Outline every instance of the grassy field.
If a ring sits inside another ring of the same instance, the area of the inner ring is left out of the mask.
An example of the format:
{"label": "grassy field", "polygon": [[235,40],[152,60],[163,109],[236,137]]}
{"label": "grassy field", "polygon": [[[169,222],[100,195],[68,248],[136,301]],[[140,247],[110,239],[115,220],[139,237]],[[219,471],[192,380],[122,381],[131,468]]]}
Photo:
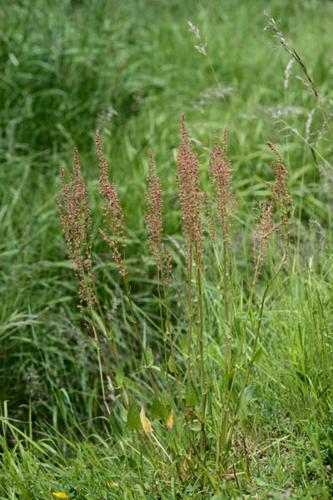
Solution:
{"label": "grassy field", "polygon": [[[1,159],[0,182],[0,499],[124,499],[223,498],[329,499],[333,494],[333,292],[332,227],[333,193],[332,40],[333,2],[326,0],[206,0],[125,0],[19,0],[0,3],[0,155]],[[65,226],[72,207],[62,200],[61,167],[69,183],[75,144],[80,152],[81,173],[86,183],[91,210],[93,247],[91,254],[84,241],[84,199],[77,170],[72,181],[72,200],[81,212],[74,229],[80,234],[76,257],[83,266],[83,294],[90,290],[95,300],[79,309],[79,289],[57,211],[57,198],[64,206]],[[125,238],[113,239],[123,221],[112,222],[113,205],[99,193],[99,163],[95,143],[96,128],[101,135],[102,147],[124,214]],[[163,199],[163,237],[159,241],[158,180],[159,175]],[[228,128],[229,150],[217,147],[213,136],[221,138]],[[185,113],[187,134],[179,132],[180,114]],[[147,176],[153,191],[147,217]],[[156,173],[147,155],[150,147],[155,153]],[[111,231],[108,245],[99,229]],[[253,256],[254,233],[259,247]],[[151,223],[149,245],[146,225]],[[197,158],[201,172],[196,176]],[[125,240],[126,255],[120,251]]]}

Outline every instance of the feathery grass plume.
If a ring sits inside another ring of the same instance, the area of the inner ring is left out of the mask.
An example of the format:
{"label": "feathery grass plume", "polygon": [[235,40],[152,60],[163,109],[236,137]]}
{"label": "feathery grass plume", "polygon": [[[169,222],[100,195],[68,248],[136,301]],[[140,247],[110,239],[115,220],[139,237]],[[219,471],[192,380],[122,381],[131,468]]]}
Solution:
{"label": "feathery grass plume", "polygon": [[[300,69],[303,73],[303,77],[297,75],[296,77],[310,94],[315,97],[320,111],[323,118],[324,125],[332,139],[333,137],[333,129],[332,129],[330,117],[327,111],[327,102],[328,100],[325,96],[321,95],[312,77],[311,77],[306,65],[298,52],[290,44],[280,30],[275,20],[266,13],[265,14],[268,20],[268,23],[265,29],[268,29],[272,31],[279,42],[286,52],[289,53]],[[310,145],[311,153],[316,161],[316,156],[312,147]]]}
{"label": "feathery grass plume", "polygon": [[148,235],[149,248],[155,260],[156,266],[161,274],[163,271],[163,245],[162,241],[163,233],[163,224],[162,213],[163,205],[161,191],[161,183],[156,171],[156,165],[153,151],[150,149],[148,153],[149,157],[149,174],[147,179],[148,189],[145,195],[147,211],[146,210],[145,219]]}
{"label": "feathery grass plume", "polygon": [[227,141],[228,133],[226,128],[223,135],[223,145],[219,144],[216,136],[215,136],[213,152],[212,152],[210,160],[210,172],[211,182],[214,188],[216,196],[216,201],[218,217],[223,233],[223,239],[225,243],[229,242],[230,236],[231,223],[234,209],[235,209],[236,201],[232,192],[231,188],[232,166],[227,154]]}
{"label": "feathery grass plume", "polygon": [[295,62],[295,60],[296,59],[292,58],[288,61],[286,68],[285,67],[284,80],[284,89],[287,90],[289,86],[289,84],[292,68]]}
{"label": "feathery grass plume", "polygon": [[199,53],[207,57],[207,53],[206,49],[207,45],[202,39],[200,31],[191,21],[188,21],[188,30],[193,34],[195,38],[198,42],[194,47]]}
{"label": "feathery grass plume", "polygon": [[179,191],[180,201],[182,210],[185,233],[190,247],[194,245],[201,249],[203,234],[201,207],[202,203],[202,194],[200,189],[199,170],[199,161],[192,149],[190,140],[189,140],[185,125],[185,117],[182,113],[180,117],[180,121],[181,143],[177,152],[177,159],[178,171],[177,180]]}
{"label": "feathery grass plume", "polygon": [[313,120],[314,114],[316,110],[314,107],[312,110],[310,110],[307,116],[307,117],[305,125],[305,141],[308,143],[310,143],[311,137],[311,128]]}
{"label": "feathery grass plume", "polygon": [[95,302],[94,286],[95,282],[92,266],[91,250],[92,246],[92,228],[91,211],[88,198],[87,187],[81,173],[81,169],[78,148],[74,147],[74,161],[73,172],[68,183],[66,183],[64,168],[60,168],[60,176],[62,188],[62,197],[57,200],[57,206],[60,219],[63,227],[68,253],[74,268],[75,273],[79,283],[80,310],[82,312],[85,305],[91,310]]}
{"label": "feathery grass plume", "polygon": [[260,222],[255,227],[253,238],[253,253],[255,261],[257,264],[257,273],[260,273],[260,269],[261,269],[266,256],[271,236],[274,230],[273,225],[273,207],[271,201],[267,200],[262,207],[260,217]]}
{"label": "feathery grass plume", "polygon": [[120,203],[116,186],[112,183],[110,183],[108,173],[109,166],[103,155],[101,140],[98,132],[96,135],[96,145],[99,162],[100,171],[99,182],[99,189],[105,201],[103,208],[103,218],[106,229],[100,229],[100,232],[103,238],[108,244],[112,251],[112,256],[120,272],[121,276],[126,277],[127,274],[124,261],[124,255],[126,246],[125,237],[124,217],[122,208]]}
{"label": "feathery grass plume", "polygon": [[272,193],[275,204],[279,210],[280,216],[280,226],[282,226],[286,239],[289,240],[289,228],[291,221],[291,215],[293,203],[288,191],[288,171],[281,155],[274,144],[268,141],[268,146],[274,154],[278,161],[273,161],[272,168],[275,178],[272,184]]}
{"label": "feathery grass plume", "polygon": [[[305,78],[304,79],[299,77],[299,79],[304,85],[316,98],[320,97],[319,93],[312,78],[311,77],[305,64],[298,52],[291,46],[287,40],[284,35],[280,30],[274,18],[270,17],[266,11],[265,15],[268,21],[268,25],[264,28],[267,30],[271,30],[281,45],[290,55],[298,65],[303,73]],[[289,68],[291,70],[291,62]]]}

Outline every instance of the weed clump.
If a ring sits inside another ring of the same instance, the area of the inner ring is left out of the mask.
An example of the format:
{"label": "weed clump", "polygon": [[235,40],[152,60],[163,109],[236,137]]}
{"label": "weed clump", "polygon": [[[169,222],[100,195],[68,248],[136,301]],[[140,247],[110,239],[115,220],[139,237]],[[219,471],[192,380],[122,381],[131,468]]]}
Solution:
{"label": "weed clump", "polygon": [[[193,457],[197,459],[190,467],[197,469],[203,488],[205,481],[204,464],[208,452],[215,454],[216,471],[228,471],[242,425],[239,412],[254,375],[254,368],[262,341],[261,330],[268,293],[287,258],[291,220],[292,202],[288,190],[288,173],[281,155],[272,143],[267,143],[278,161],[273,162],[274,180],[271,184],[271,198],[263,204],[259,221],[255,228],[255,251],[256,259],[247,304],[247,317],[243,320],[240,340],[235,327],[236,317],[242,306],[239,300],[242,280],[239,275],[231,228],[236,215],[236,202],[232,187],[232,166],[227,150],[227,131],[224,131],[222,144],[215,138],[209,164],[211,191],[206,193],[201,190],[199,160],[192,148],[185,125],[185,116],[180,116],[181,143],[177,151],[177,181],[186,248],[184,303],[187,312],[186,329],[186,350],[182,348],[179,336],[175,336],[171,307],[170,287],[175,285],[167,280],[165,270],[170,267],[170,257],[164,243],[162,190],[153,153],[149,151],[149,170],[147,182],[145,219],[149,249],[154,259],[157,272],[156,290],[159,309],[159,322],[150,320],[161,333],[164,346],[164,357],[159,359],[159,375],[153,370],[148,358],[152,356],[141,341],[142,326],[131,290],[125,262],[126,235],[124,217],[116,187],[109,179],[108,165],[103,154],[100,136],[95,137],[100,170],[99,189],[103,199],[103,227],[99,232],[112,250],[112,257],[122,277],[130,320],[140,349],[132,350],[133,360],[127,361],[120,358],[113,333],[110,338],[116,364],[110,376],[121,369],[131,380],[132,392],[124,378],[116,377],[118,388],[117,404],[127,409],[129,426],[133,429],[141,428],[146,438],[151,437],[146,449],[156,446],[171,464],[179,453],[175,443],[162,433],[157,437],[154,430],[154,422],[147,418],[143,404],[135,400],[137,377],[132,378],[131,367],[139,365],[141,356],[146,369],[140,374],[144,382],[147,376],[154,395],[153,412],[165,420],[166,429],[179,434],[179,422],[187,422],[187,433],[188,444],[181,459],[185,468]],[[96,294],[91,253],[92,247],[92,224],[86,186],[82,177],[76,148],[74,172],[69,184],[65,183],[63,170],[61,174],[63,195],[58,205],[70,257],[80,284],[79,294],[81,302],[86,301],[95,333],[103,399],[106,409],[111,413],[104,383],[107,353],[100,341],[98,332],[102,325],[105,332],[111,332],[110,318],[106,319]],[[214,372],[210,359],[211,347],[218,341],[211,322],[212,307],[207,294],[209,286],[205,273],[208,258],[216,259],[216,271],[223,290],[219,313],[223,319],[224,346],[219,359],[220,372]],[[271,271],[271,277],[262,276],[264,287],[261,299],[256,287],[268,253],[271,236],[276,231],[284,232],[285,252],[279,265]],[[204,213],[206,209],[211,226],[215,215],[222,237],[222,247],[219,243],[218,232],[214,227],[215,238],[205,238],[211,231],[206,232]],[[199,431],[199,450],[197,450],[195,428]],[[245,334],[252,330],[252,341]],[[212,390],[212,383],[220,388]]]}

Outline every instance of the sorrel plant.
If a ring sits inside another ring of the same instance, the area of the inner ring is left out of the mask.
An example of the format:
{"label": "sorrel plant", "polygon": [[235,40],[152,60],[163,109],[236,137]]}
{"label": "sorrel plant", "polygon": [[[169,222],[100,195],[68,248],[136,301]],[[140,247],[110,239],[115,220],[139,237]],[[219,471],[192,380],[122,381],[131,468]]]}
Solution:
{"label": "sorrel plant", "polygon": [[[186,332],[176,333],[171,312],[172,290],[174,285],[172,257],[166,246],[166,237],[163,225],[163,210],[162,187],[153,153],[149,151],[149,170],[147,181],[145,221],[149,247],[156,269],[156,295],[158,302],[158,322],[152,317],[145,320],[162,334],[164,356],[156,355],[159,364],[158,369],[150,362],[143,338],[144,332],[136,314],[137,306],[132,298],[126,261],[126,236],[124,216],[116,186],[109,179],[109,167],[103,153],[100,135],[95,136],[100,169],[99,190],[103,200],[103,227],[98,231],[111,250],[111,256],[120,276],[138,349],[132,349],[132,360],[122,359],[112,322],[106,315],[108,304],[101,305],[98,298],[98,283],[95,277],[92,253],[92,223],[86,186],[82,177],[78,151],[74,150],[74,169],[68,184],[61,170],[62,197],[57,204],[65,235],[69,255],[79,282],[80,311],[87,325],[93,329],[100,373],[102,397],[107,413],[111,413],[104,380],[108,376],[115,381],[119,397],[114,412],[126,411],[128,428],[136,431],[148,455],[156,453],[167,467],[174,466],[176,475],[197,474],[202,481],[207,480],[206,458],[208,450],[214,450],[216,476],[207,475],[213,486],[217,477],[229,470],[233,450],[240,435],[247,474],[250,474],[250,462],[246,449],[246,434],[243,427],[244,399],[255,374],[254,367],[262,352],[261,328],[269,293],[283,267],[287,266],[290,247],[290,234],[292,203],[288,190],[288,172],[283,159],[276,146],[269,142],[268,146],[276,158],[272,165],[274,179],[271,185],[271,196],[263,203],[258,221],[253,231],[253,274],[244,293],[244,284],[237,265],[236,243],[234,239],[237,204],[232,188],[232,167],[227,148],[227,130],[223,135],[221,144],[216,136],[209,160],[210,190],[204,193],[201,187],[199,158],[193,149],[185,123],[185,116],[180,116],[181,141],[177,151],[177,181],[185,244],[184,284],[180,286],[185,298],[186,310]],[[210,278],[205,272],[208,263],[215,260],[216,280],[221,294],[217,299],[216,313],[223,326],[222,339],[215,330],[209,287]],[[165,423],[165,432],[174,432],[174,438],[168,437],[161,431],[158,438],[154,422],[147,417],[150,412]],[[281,248],[280,260],[265,268],[273,241]],[[186,437],[186,448],[181,450],[177,444],[177,437],[181,431]],[[108,338],[111,349],[107,351],[100,341],[101,335]],[[150,391],[154,392],[154,400],[149,411]],[[221,353],[215,361],[212,346]],[[245,310],[240,299],[246,293]],[[148,410],[144,408],[142,400],[148,401]],[[146,369],[139,369],[142,358]],[[126,375],[120,377],[115,375],[119,370]],[[186,349],[181,338],[186,334]],[[107,359],[109,352],[112,357],[111,365]],[[146,386],[147,394],[141,393]]]}

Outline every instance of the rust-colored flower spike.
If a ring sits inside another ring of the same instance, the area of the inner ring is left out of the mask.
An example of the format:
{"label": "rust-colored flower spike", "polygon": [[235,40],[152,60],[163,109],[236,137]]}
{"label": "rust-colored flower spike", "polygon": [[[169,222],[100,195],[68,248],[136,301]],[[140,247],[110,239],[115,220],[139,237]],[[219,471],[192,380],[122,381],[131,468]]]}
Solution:
{"label": "rust-colored flower spike", "polygon": [[68,183],[66,183],[64,169],[60,169],[60,174],[62,189],[62,197],[57,200],[57,206],[60,219],[63,227],[69,256],[74,268],[75,273],[80,285],[79,292],[81,313],[85,305],[91,309],[95,303],[94,284],[94,277],[92,267],[91,249],[92,247],[92,226],[91,213],[86,185],[82,176],[78,149],[74,147],[74,163],[73,172]]}
{"label": "rust-colored flower spike", "polygon": [[214,188],[216,196],[217,214],[222,228],[224,241],[229,242],[231,224],[233,213],[236,203],[234,196],[231,189],[232,167],[231,162],[228,157],[227,150],[227,129],[225,129],[223,136],[223,145],[219,144],[217,137],[215,136],[213,152],[212,152],[210,160],[210,172],[211,182]]}
{"label": "rust-colored flower spike", "polygon": [[195,244],[199,250],[201,247],[203,235],[201,207],[202,203],[202,194],[200,190],[199,169],[199,161],[192,149],[185,125],[185,118],[182,113],[180,120],[181,143],[178,149],[177,154],[178,175],[177,180],[185,230],[186,236],[190,245]]}
{"label": "rust-colored flower spike", "polygon": [[100,173],[99,180],[99,189],[104,199],[103,214],[105,229],[100,229],[100,233],[111,249],[113,258],[122,276],[126,277],[126,270],[123,256],[124,254],[126,245],[125,240],[124,215],[119,199],[117,190],[115,185],[109,181],[108,171],[109,167],[104,157],[102,149],[101,140],[98,132],[96,135],[96,145],[99,162]]}
{"label": "rust-colored flower spike", "polygon": [[286,239],[289,237],[289,227],[291,219],[292,203],[292,199],[288,192],[288,171],[285,165],[285,163],[281,155],[274,144],[268,142],[267,144],[276,157],[278,161],[272,163],[272,168],[275,178],[272,187],[272,193],[274,201],[280,212],[280,223],[285,232]]}
{"label": "rust-colored flower spike", "polygon": [[204,192],[202,197],[203,209],[204,214],[207,227],[208,233],[212,241],[216,241],[216,233],[215,222],[212,209],[212,203],[208,195],[208,193]]}
{"label": "rust-colored flower spike", "polygon": [[253,251],[254,257],[258,267],[257,272],[259,273],[264,261],[267,254],[270,239],[272,234],[274,230],[273,225],[273,207],[271,201],[267,200],[264,204],[261,211],[260,220],[259,224],[256,225],[254,233],[253,242]]}
{"label": "rust-colored flower spike", "polygon": [[155,260],[158,269],[162,274],[163,270],[163,243],[162,245],[163,230],[162,207],[163,209],[161,190],[161,183],[156,171],[156,167],[153,150],[149,150],[148,154],[149,158],[149,174],[147,179],[148,189],[145,195],[147,210],[145,216],[145,220],[148,234],[149,248]]}

